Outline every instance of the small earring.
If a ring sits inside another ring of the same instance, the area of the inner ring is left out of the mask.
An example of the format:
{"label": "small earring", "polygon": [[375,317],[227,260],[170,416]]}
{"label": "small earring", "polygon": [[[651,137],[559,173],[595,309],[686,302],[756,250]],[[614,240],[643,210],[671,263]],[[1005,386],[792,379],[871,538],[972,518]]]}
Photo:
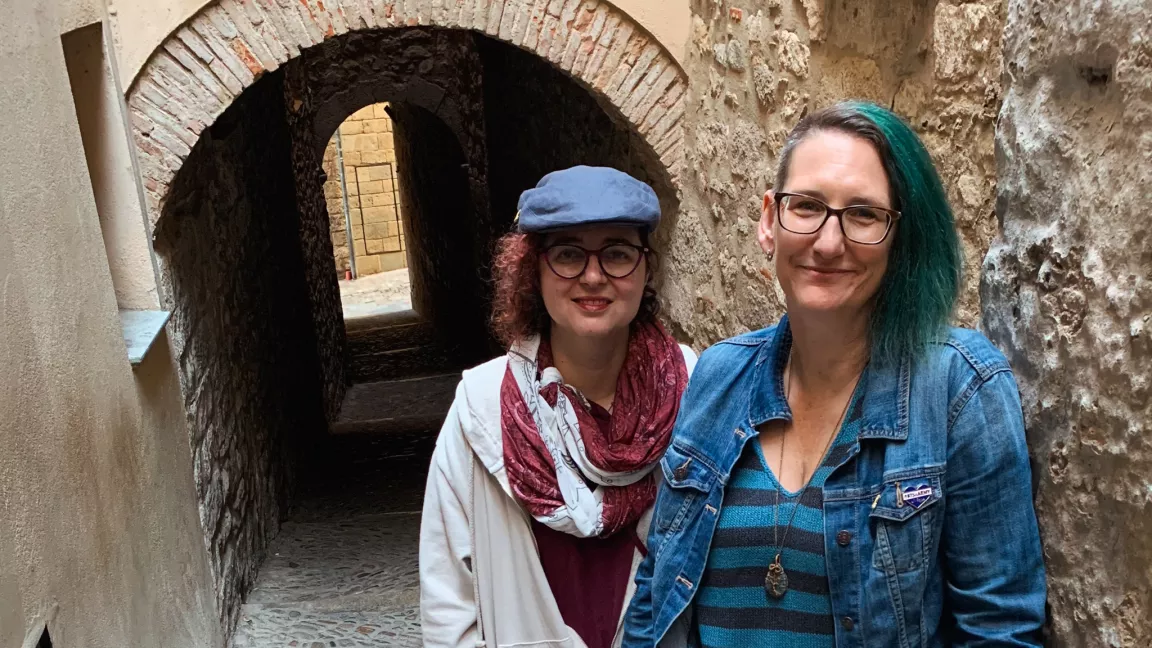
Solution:
{"label": "small earring", "polygon": [[768,261],[772,261],[774,257],[774,252],[772,251],[768,251],[767,254],[767,259]]}

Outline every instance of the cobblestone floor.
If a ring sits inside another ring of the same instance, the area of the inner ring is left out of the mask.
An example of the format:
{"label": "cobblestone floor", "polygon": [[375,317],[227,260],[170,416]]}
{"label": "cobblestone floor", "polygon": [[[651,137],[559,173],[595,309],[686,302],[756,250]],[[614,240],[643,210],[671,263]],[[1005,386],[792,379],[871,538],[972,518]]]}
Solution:
{"label": "cobblestone floor", "polygon": [[419,515],[428,462],[435,440],[436,430],[403,435],[331,437],[307,469],[298,506],[283,527],[262,568],[255,588],[243,607],[232,648],[316,648],[377,646],[420,647],[418,570],[417,566]]}
{"label": "cobblestone floor", "polygon": [[348,319],[378,315],[386,313],[403,311],[411,309],[410,280],[407,268],[360,277],[354,280],[338,280],[344,317]]}

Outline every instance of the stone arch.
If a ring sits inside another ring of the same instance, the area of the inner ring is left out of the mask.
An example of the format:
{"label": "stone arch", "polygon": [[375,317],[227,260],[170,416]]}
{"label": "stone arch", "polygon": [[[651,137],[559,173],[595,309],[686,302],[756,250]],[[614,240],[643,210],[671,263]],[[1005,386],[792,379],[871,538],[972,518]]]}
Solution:
{"label": "stone arch", "polygon": [[683,157],[681,128],[688,78],[670,53],[632,18],[608,2],[597,0],[276,0],[215,0],[171,34],[144,65],[127,95],[150,225],[156,227],[171,183],[204,129],[211,125],[240,94],[262,76],[300,55],[303,50],[350,31],[426,26],[474,30],[534,53],[570,75],[609,105],[649,144],[675,186]]}

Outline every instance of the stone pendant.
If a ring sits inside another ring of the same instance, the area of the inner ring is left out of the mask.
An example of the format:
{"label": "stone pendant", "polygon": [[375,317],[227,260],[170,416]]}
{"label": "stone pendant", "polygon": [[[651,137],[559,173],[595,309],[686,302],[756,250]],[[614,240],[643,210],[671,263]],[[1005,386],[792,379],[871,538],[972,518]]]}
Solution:
{"label": "stone pendant", "polygon": [[784,597],[788,589],[789,585],[788,576],[781,563],[781,557],[778,553],[773,563],[769,565],[765,579],[765,589],[767,594],[774,599],[778,600]]}

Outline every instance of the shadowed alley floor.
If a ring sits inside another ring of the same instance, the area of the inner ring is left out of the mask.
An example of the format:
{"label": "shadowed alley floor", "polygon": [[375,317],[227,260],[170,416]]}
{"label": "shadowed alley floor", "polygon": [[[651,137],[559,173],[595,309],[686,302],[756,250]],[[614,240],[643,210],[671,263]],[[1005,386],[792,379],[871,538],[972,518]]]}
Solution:
{"label": "shadowed alley floor", "polygon": [[232,646],[236,648],[313,648],[379,646],[420,646],[418,568],[417,563],[420,510],[427,468],[437,430],[391,435],[343,435],[329,437],[308,471],[296,507],[273,544],[254,589],[243,606]]}

